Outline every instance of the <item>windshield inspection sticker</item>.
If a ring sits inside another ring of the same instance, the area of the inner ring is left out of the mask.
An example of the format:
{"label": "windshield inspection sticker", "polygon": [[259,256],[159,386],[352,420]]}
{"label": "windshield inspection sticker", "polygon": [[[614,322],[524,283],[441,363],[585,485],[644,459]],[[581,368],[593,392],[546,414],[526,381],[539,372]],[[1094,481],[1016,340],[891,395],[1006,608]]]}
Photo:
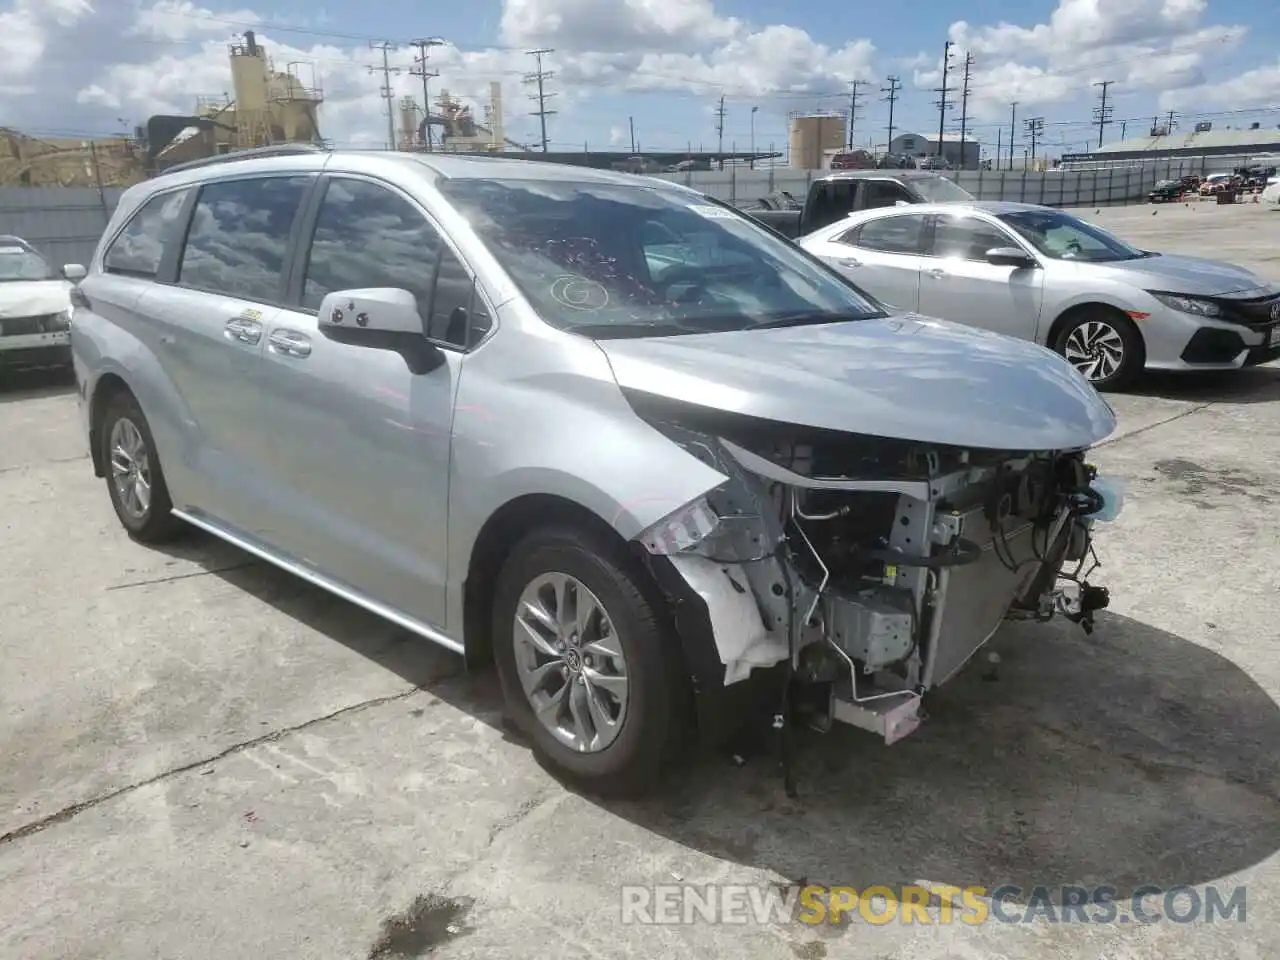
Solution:
{"label": "windshield inspection sticker", "polygon": [[709,205],[691,205],[688,209],[708,219],[718,219],[737,220],[741,219],[738,214],[730,210],[715,206]]}

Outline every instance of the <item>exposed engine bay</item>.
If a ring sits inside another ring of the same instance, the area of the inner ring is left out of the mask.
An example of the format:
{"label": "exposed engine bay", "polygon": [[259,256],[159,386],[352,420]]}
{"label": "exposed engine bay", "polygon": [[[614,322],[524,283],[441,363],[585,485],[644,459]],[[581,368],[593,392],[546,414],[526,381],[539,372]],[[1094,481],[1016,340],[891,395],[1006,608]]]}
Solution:
{"label": "exposed engine bay", "polygon": [[1091,629],[1093,613],[1109,604],[1107,591],[1086,581],[1097,564],[1092,541],[1092,525],[1119,512],[1119,490],[1098,477],[1082,451],[1007,451],[963,449],[774,423],[655,400],[636,407],[652,425],[727,478],[724,483],[644,532],[639,539],[650,555],[667,559],[707,606],[727,685],[740,681],[756,668],[788,664],[810,723],[823,729],[838,721],[876,732],[891,744],[919,727],[923,693],[952,679],[1008,618],[1047,620],[1060,615]]}

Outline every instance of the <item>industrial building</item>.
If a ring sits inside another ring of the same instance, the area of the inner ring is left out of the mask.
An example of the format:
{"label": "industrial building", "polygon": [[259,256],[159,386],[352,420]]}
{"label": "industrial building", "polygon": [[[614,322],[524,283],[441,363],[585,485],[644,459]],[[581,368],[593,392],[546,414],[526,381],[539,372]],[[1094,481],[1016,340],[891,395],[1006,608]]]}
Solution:
{"label": "industrial building", "polygon": [[309,83],[303,81],[303,62],[287,63],[285,71],[278,71],[252,31],[246,31],[242,40],[228,45],[233,94],[197,95],[195,114],[187,116],[162,115],[150,117],[142,134],[146,147],[146,172],[158,172],[176,164],[246,148],[282,143],[324,143],[319,130],[318,111],[324,96],[312,75]]}
{"label": "industrial building", "polygon": [[[981,145],[971,134],[962,141],[960,133],[944,132],[942,136],[942,158],[953,167],[959,169],[977,169],[980,165]],[[936,133],[927,135],[908,132],[895,136],[888,146],[888,154],[916,158],[929,157],[938,155],[938,137]]]}
{"label": "industrial building", "polygon": [[1196,123],[1194,130],[1187,133],[1176,132],[1167,126],[1154,124],[1147,135],[1118,141],[1088,152],[1063,155],[1060,165],[1065,169],[1088,169],[1092,167],[1125,166],[1154,161],[1211,158],[1220,165],[1244,165],[1259,157],[1280,155],[1280,129],[1263,129],[1260,123],[1254,123],[1247,129],[1214,129],[1211,121]]}

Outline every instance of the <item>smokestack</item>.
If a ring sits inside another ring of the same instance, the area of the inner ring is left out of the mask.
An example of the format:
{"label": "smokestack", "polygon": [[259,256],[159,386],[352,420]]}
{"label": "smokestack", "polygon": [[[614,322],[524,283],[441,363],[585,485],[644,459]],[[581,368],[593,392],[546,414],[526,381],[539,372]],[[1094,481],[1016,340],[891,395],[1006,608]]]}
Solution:
{"label": "smokestack", "polygon": [[252,56],[257,54],[258,50],[255,33],[251,30],[246,30],[244,36],[248,54]]}

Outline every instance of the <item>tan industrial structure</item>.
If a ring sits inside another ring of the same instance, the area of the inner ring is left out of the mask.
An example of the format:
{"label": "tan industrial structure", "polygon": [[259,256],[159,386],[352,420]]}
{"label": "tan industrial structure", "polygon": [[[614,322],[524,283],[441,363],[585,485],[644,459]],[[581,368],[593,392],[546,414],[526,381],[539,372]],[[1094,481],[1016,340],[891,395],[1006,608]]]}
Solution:
{"label": "tan industrial structure", "polygon": [[280,143],[322,143],[317,114],[324,95],[312,76],[309,85],[301,77],[302,63],[289,63],[284,72],[277,71],[252,31],[246,31],[243,41],[229,44],[233,96],[198,96],[193,121],[153,156],[155,169],[162,169],[175,164],[231,151]]}
{"label": "tan industrial structure", "polygon": [[827,166],[831,155],[841,151],[845,147],[847,133],[846,118],[840,114],[793,115],[790,119],[788,165],[796,169],[821,169]]}
{"label": "tan industrial structure", "polygon": [[506,139],[503,130],[503,112],[501,84],[493,81],[490,85],[490,102],[485,106],[483,122],[477,122],[470,107],[451,95],[448,90],[442,90],[435,100],[436,110],[431,114],[429,124],[424,122],[421,105],[411,97],[403,97],[399,104],[398,149],[409,152],[426,150],[469,153],[502,152],[509,145],[525,149],[522,145]]}
{"label": "tan industrial structure", "polygon": [[96,186],[109,187],[128,186],[143,180],[143,167],[136,142],[130,138],[120,137],[93,140],[31,137],[7,128],[0,128],[0,185],[32,187],[55,186]]}

